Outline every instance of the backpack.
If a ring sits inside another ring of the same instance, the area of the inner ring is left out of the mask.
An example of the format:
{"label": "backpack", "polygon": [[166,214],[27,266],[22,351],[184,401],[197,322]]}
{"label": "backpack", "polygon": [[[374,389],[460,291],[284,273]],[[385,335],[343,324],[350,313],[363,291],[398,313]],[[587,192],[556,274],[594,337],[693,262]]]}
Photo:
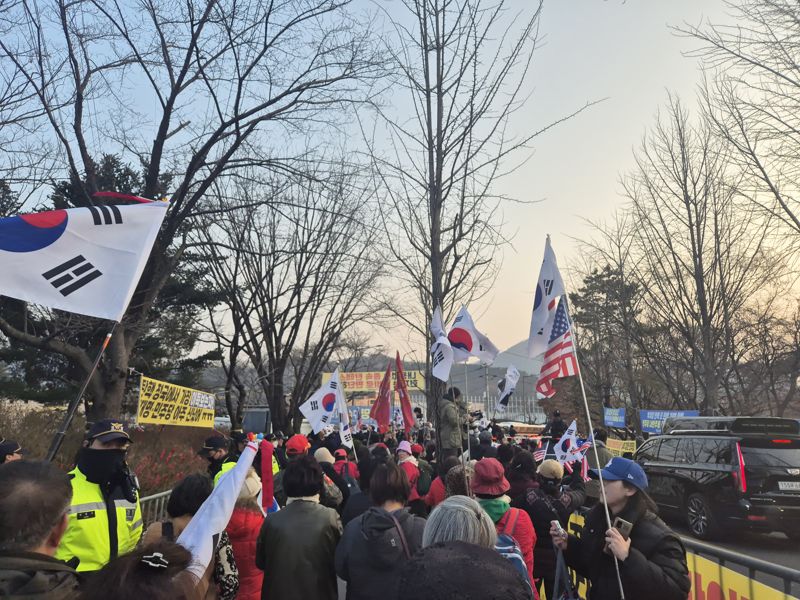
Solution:
{"label": "backpack", "polygon": [[416,484],[416,488],[419,495],[424,497],[429,491],[432,483],[432,477],[430,471],[427,469],[419,469],[420,474]]}
{"label": "backpack", "polygon": [[533,590],[526,564],[521,550],[512,536],[505,533],[497,535],[497,541],[494,549],[503,557],[511,562],[514,567],[531,590]]}
{"label": "backpack", "polygon": [[519,509],[510,508],[497,524],[499,525],[501,521],[506,520],[503,526],[503,533],[498,532],[497,542],[495,546],[495,550],[512,563],[515,568],[527,583],[530,588],[533,589],[526,563],[525,563],[523,554],[513,535],[516,525],[519,513]]}

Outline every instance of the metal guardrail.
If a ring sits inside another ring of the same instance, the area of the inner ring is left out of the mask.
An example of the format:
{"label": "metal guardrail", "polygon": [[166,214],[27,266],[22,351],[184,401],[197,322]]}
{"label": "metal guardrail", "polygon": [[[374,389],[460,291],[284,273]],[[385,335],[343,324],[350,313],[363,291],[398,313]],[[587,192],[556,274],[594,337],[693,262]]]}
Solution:
{"label": "metal guardrail", "polygon": [[757,580],[757,574],[759,573],[773,577],[781,581],[784,594],[788,597],[792,597],[793,587],[800,589],[800,571],[792,568],[770,562],[706,543],[690,537],[679,536],[687,549],[697,555],[707,557],[718,563],[720,568],[727,568],[735,570],[739,566],[750,581],[750,598],[758,598],[752,587]]}
{"label": "metal guardrail", "polygon": [[171,494],[171,490],[140,498],[140,504],[145,528],[154,522],[162,520],[166,517],[166,509],[167,503]]}

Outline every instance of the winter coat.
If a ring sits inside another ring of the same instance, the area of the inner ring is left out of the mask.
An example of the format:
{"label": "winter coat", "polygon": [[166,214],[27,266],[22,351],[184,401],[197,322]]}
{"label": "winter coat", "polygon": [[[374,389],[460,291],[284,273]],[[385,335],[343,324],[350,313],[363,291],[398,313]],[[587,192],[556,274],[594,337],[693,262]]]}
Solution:
{"label": "winter coat", "polygon": [[[372,507],[359,518],[352,521],[347,525],[336,552],[336,574],[347,583],[347,600],[369,600],[386,595],[396,588],[400,569],[409,556],[415,554],[421,547],[425,520],[409,513],[407,508],[390,513],[379,507]],[[408,555],[397,529],[394,518],[400,524],[407,544]]]}
{"label": "winter coat", "polygon": [[[509,497],[505,496],[500,498],[491,500],[478,500],[480,504],[493,520],[498,534],[506,534],[513,537],[522,552],[524,561],[527,568],[530,580],[533,581],[534,563],[534,549],[537,540],[537,536],[530,518],[526,512],[517,508],[511,508],[508,503]],[[500,516],[500,507],[505,507],[505,512]]]}
{"label": "winter coat", "polygon": [[325,476],[332,481],[339,490],[341,494],[341,500],[336,507],[340,512],[348,500],[350,493],[349,487],[346,481],[336,472],[332,463],[324,462],[319,463],[319,464]]}
{"label": "winter coat", "polygon": [[[597,441],[595,445],[599,462],[595,458],[594,450],[590,449],[586,455],[589,468],[593,469],[602,468],[614,457],[602,441]],[[601,497],[600,481],[594,479],[586,483],[586,491],[587,497],[598,499]]]}
{"label": "winter coat", "polygon": [[267,514],[258,537],[256,549],[256,566],[264,571],[261,600],[276,600],[292,598],[322,600],[337,600],[337,586],[334,559],[335,550],[342,533],[341,521],[336,511],[312,501],[290,498],[285,509]]}
{"label": "winter coat", "polygon": [[0,552],[0,597],[12,600],[72,600],[78,597],[79,577],[75,570],[64,562],[43,554],[31,552]]}
{"label": "winter coat", "polygon": [[411,489],[408,501],[409,503],[419,499],[421,499],[417,489],[417,483],[421,474],[415,463],[416,461],[412,457],[406,459],[399,463],[400,468],[406,473]]}
{"label": "winter coat", "polygon": [[332,465],[337,474],[344,478],[345,477],[349,477],[357,481],[360,476],[356,463],[350,462],[346,460],[338,460]]}
{"label": "winter coat", "polygon": [[[620,573],[626,598],[646,598],[650,600],[686,600],[691,587],[684,546],[677,535],[668,528],[661,519],[647,509],[644,502],[635,494],[618,516],[632,523],[631,546],[628,557],[620,563]],[[570,535],[565,556],[567,565],[589,579],[591,584],[590,600],[619,600],[620,594],[612,556],[603,551],[607,526],[602,505],[596,505],[587,516],[581,538]]]}
{"label": "winter coat", "polygon": [[558,519],[564,529],[567,528],[570,515],[583,504],[585,497],[585,486],[580,478],[575,478],[570,488],[562,489],[556,497],[551,495],[541,488],[530,488],[525,495],[518,498],[512,502],[512,506],[520,508],[528,514],[536,532],[536,543],[534,551],[534,574],[536,578],[553,573],[555,569],[555,555],[550,534],[551,521]]}
{"label": "winter coat", "polygon": [[359,490],[350,495],[341,515],[343,525],[345,526],[351,521],[362,514],[373,505],[368,493],[361,490]]}
{"label": "winter coat", "polygon": [[258,600],[261,596],[263,573],[255,564],[256,546],[257,538],[264,519],[260,511],[236,506],[226,529],[230,540],[239,574],[239,588],[237,600]]}
{"label": "winter coat", "polygon": [[531,489],[538,488],[539,484],[535,477],[525,473],[513,472],[511,473],[507,473],[506,477],[510,485],[510,489],[506,494],[514,500],[515,500],[527,494],[528,490]]}
{"label": "winter coat", "polygon": [[445,500],[446,496],[446,489],[445,484],[441,477],[437,477],[432,481],[430,489],[424,500],[426,504],[432,509]]}
{"label": "winter coat", "polygon": [[451,450],[455,449],[460,451],[462,446],[461,431],[461,422],[458,405],[454,402],[449,400],[443,400],[440,409],[440,421],[438,425],[441,432],[441,441],[443,450]]}

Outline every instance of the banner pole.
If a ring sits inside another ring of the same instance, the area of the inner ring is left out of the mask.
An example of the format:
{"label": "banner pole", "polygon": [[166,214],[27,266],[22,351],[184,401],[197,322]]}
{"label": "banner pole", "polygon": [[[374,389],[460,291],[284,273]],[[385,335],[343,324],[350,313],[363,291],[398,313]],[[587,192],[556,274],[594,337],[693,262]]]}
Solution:
{"label": "banner pole", "polygon": [[61,446],[79,405],[91,379],[98,367],[100,361],[108,345],[118,323],[114,322],[111,329],[107,334],[90,370],[83,383],[77,395],[70,403],[64,418],[59,429],[52,440],[46,459],[49,463],[53,461]]}

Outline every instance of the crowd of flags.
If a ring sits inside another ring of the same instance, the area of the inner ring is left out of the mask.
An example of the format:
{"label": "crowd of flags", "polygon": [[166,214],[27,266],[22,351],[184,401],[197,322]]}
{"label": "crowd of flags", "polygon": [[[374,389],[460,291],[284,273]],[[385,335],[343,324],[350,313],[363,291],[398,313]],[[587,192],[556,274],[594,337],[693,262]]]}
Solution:
{"label": "crowd of flags", "polygon": [[[0,219],[0,269],[4,276],[0,294],[57,309],[119,322],[126,310],[146,264],[168,208],[168,203],[115,193],[97,193],[92,206],[22,215]],[[579,374],[565,288],[548,235],[545,245],[544,257],[537,282],[527,347],[529,358],[545,355],[536,386],[537,392],[546,397],[554,396],[553,380]],[[445,327],[441,307],[435,307],[430,325],[433,341],[430,351],[433,377],[448,383],[453,364],[465,362],[474,357],[484,364],[491,365],[499,353],[498,348],[477,327],[467,308],[462,306],[449,328]],[[316,432],[338,420],[343,444],[353,447],[349,414],[338,370],[299,408]],[[399,396],[404,428],[408,431],[415,425],[401,359],[398,352],[394,366],[397,372],[393,391],[391,387],[392,363],[388,365],[370,414],[383,432],[390,426],[393,393]],[[497,412],[504,413],[521,375],[512,364],[498,385]]]}

